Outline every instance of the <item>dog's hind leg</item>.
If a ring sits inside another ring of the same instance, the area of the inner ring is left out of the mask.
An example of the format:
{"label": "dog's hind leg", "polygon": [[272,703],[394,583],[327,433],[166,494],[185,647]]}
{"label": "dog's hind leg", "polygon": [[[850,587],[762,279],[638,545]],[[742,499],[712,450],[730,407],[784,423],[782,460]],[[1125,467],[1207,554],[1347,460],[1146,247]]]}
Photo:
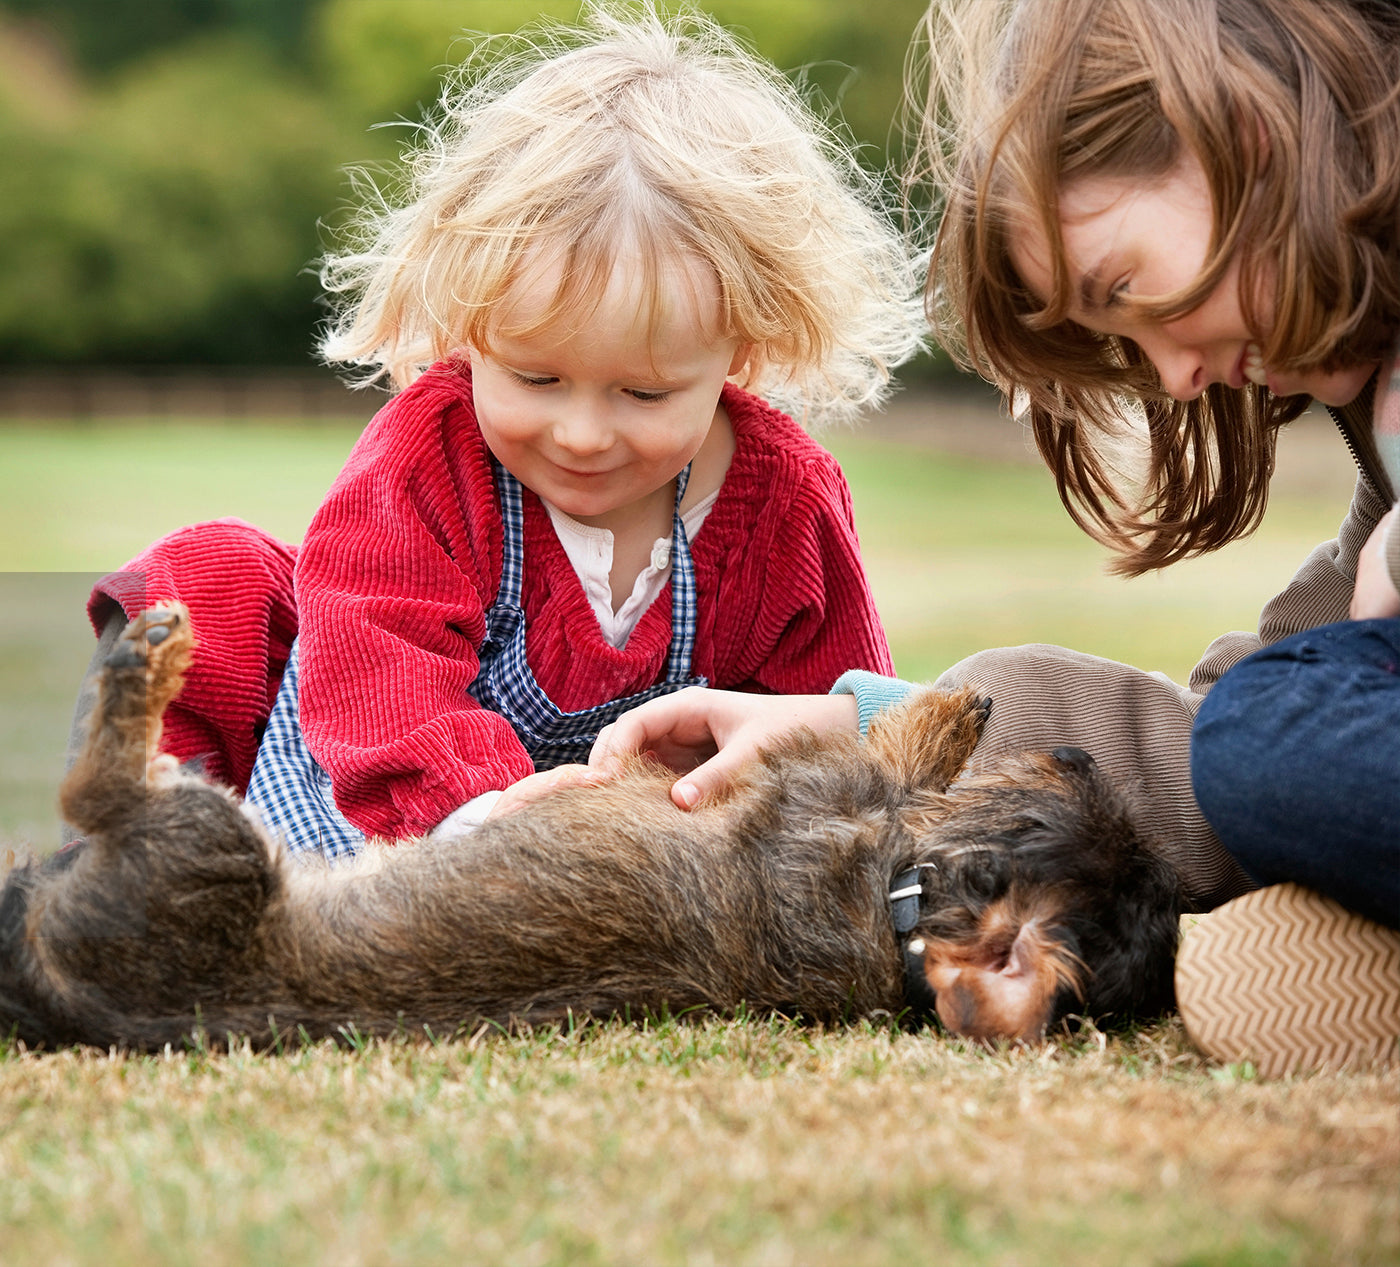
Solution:
{"label": "dog's hind leg", "polygon": [[[260,935],[265,914],[280,892],[278,857],[271,844],[242,812],[233,794],[182,771],[172,756],[158,754],[162,714],[179,688],[195,642],[185,608],[173,603],[146,611],[131,621],[104,664],[87,743],[60,789],[63,812],[86,836],[69,849],[11,877],[10,969],[6,969],[6,929],[0,926],[0,1021],[10,1009],[28,1041],[113,1043],[146,1047],[179,1041],[204,1017],[217,1040],[227,1027],[250,1032],[266,1019],[227,1010],[240,989],[253,991],[261,963]],[[12,971],[14,1003],[4,1004],[6,973]]]}
{"label": "dog's hind leg", "polygon": [[186,609],[177,602],[144,611],[129,623],[105,664],[85,746],[60,787],[60,809],[67,821],[84,833],[105,833],[141,809],[142,795],[133,795],[132,787],[174,772],[174,759],[158,757],[162,714],[172,698],[178,693],[193,652],[194,639]]}
{"label": "dog's hind leg", "polygon": [[153,891],[148,840],[152,837],[150,769],[159,738],[161,713],[178,688],[193,642],[185,610],[173,605],[140,615],[128,625],[103,664],[85,745],[63,781],[59,798],[63,815],[85,835],[57,855],[12,870],[0,894],[0,1020],[28,1042],[58,1043],[81,1040],[123,1041],[110,1000],[119,998],[125,1008],[139,1005],[142,964],[150,959],[148,904]]}

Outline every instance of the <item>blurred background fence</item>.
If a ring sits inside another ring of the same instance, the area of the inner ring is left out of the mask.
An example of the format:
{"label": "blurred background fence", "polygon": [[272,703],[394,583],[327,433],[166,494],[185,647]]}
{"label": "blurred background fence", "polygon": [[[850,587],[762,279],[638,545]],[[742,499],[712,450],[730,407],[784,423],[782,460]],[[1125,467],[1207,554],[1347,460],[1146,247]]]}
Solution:
{"label": "blurred background fence", "polygon": [[174,366],[166,367],[47,369],[0,371],[0,419],[58,419],[86,422],[126,419],[268,418],[337,419],[372,411],[385,397],[373,389],[351,391],[331,371],[312,367],[245,366]]}

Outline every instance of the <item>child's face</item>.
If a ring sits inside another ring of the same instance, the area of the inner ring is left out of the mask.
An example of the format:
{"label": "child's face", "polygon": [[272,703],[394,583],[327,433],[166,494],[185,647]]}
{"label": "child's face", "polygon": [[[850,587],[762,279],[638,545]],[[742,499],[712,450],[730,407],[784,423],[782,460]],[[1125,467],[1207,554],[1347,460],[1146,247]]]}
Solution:
{"label": "child's face", "polygon": [[[1060,191],[1061,233],[1069,271],[1071,319],[1091,330],[1132,340],[1153,363],[1167,392],[1179,400],[1193,400],[1214,382],[1238,388],[1248,381],[1266,384],[1277,395],[1308,394],[1328,405],[1346,404],[1360,391],[1374,367],[1367,365],[1329,371],[1263,365],[1258,356],[1258,333],[1246,325],[1241,308],[1237,267],[1233,267],[1199,306],[1169,321],[1131,314],[1118,302],[1121,297],[1160,298],[1191,286],[1207,258],[1212,229],[1212,205],[1206,175],[1196,160],[1187,159],[1166,180],[1146,185],[1138,178],[1095,176],[1071,181]],[[1044,302],[1052,290],[1051,255],[1040,229],[1029,225],[1012,244],[1012,259],[1025,284]],[[1269,309],[1266,295],[1260,311]]]}
{"label": "child's face", "polygon": [[[567,316],[530,337],[494,335],[489,356],[471,348],[474,405],[484,438],[497,459],[524,485],[567,514],[586,523],[616,530],[630,522],[632,513],[650,506],[701,448],[717,416],[719,394],[727,377],[740,369],[749,351],[736,340],[707,333],[719,327],[719,283],[698,264],[676,263],[673,284],[666,287],[666,310],[648,322],[637,269],[628,268],[623,256],[596,308]],[[560,277],[558,263],[535,268],[526,273],[505,316],[510,326],[526,328],[547,311]]]}

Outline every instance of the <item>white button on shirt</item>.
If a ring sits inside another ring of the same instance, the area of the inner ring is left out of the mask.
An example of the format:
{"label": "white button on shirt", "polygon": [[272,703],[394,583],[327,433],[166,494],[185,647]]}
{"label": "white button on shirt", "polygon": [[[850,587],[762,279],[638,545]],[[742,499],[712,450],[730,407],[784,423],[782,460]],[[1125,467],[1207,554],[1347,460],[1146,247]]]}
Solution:
{"label": "white button on shirt", "polygon": [[[638,575],[632,592],[617,611],[613,612],[610,579],[614,548],[614,535],[610,530],[582,524],[546,502],[546,507],[557,536],[582,584],[605,640],[616,649],[624,647],[641,617],[670,579],[671,542],[669,537],[657,540],[653,545],[649,565]],[[693,540],[720,494],[716,491],[681,515],[687,538]]]}

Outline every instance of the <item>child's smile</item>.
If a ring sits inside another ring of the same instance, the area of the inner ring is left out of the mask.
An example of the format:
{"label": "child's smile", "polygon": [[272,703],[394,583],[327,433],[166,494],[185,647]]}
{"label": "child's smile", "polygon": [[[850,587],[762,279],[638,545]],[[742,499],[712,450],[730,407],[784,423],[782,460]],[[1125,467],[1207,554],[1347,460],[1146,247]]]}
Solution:
{"label": "child's smile", "polygon": [[634,524],[660,525],[659,537],[668,534],[676,475],[701,452],[713,433],[727,463],[729,428],[716,428],[719,394],[728,376],[741,368],[748,349],[711,333],[720,326],[718,283],[697,265],[679,262],[670,268],[675,283],[666,289],[664,310],[648,313],[639,267],[628,267],[624,256],[595,305],[554,310],[562,266],[556,261],[527,272],[487,351],[470,349],[476,415],[489,448],[508,470],[545,501],[584,523],[625,533]]}

